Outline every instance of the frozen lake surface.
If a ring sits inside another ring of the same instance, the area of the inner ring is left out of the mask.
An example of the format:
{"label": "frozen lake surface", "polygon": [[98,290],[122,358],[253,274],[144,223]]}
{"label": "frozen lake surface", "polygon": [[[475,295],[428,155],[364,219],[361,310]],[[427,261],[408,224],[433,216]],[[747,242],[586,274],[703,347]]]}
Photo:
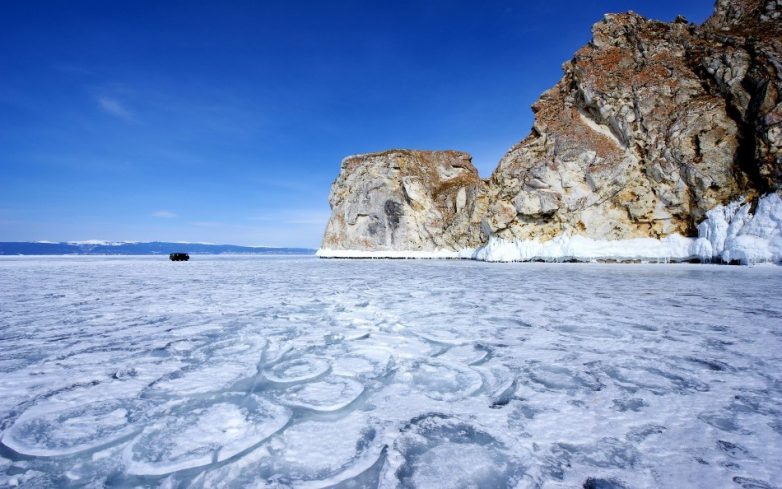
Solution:
{"label": "frozen lake surface", "polygon": [[194,256],[189,263],[173,263],[162,257],[52,257],[0,258],[0,487],[228,487],[659,488],[780,488],[782,477],[782,266],[736,267],[697,265],[495,264],[460,261],[344,261],[292,258]]}

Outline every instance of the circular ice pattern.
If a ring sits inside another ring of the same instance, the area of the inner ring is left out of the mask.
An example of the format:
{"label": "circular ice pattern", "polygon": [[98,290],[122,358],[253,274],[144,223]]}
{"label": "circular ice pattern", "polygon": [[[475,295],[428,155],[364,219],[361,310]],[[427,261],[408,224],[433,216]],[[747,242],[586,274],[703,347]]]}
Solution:
{"label": "circular ice pattern", "polygon": [[431,399],[445,401],[452,401],[461,399],[474,394],[482,388],[482,376],[473,369],[454,363],[423,361],[414,364],[399,373],[399,380],[407,383]]}
{"label": "circular ice pattern", "polygon": [[225,361],[220,363],[206,363],[191,366],[160,378],[145,389],[143,395],[148,397],[163,396],[190,396],[210,393],[227,390],[244,379],[250,379],[258,373],[256,365],[249,363]]}
{"label": "circular ice pattern", "polygon": [[414,420],[403,430],[403,434],[395,446],[404,459],[396,474],[403,488],[506,488],[515,487],[524,474],[527,461],[510,456],[504,446],[490,435],[467,423],[441,415],[428,415]]}
{"label": "circular ice pattern", "polygon": [[136,423],[143,414],[143,404],[139,401],[112,399],[77,404],[54,401],[32,407],[23,413],[3,435],[2,442],[5,446],[23,455],[46,457],[64,456],[95,449],[108,445],[131,435],[139,429]]}
{"label": "circular ice pattern", "polygon": [[290,411],[254,395],[231,393],[177,403],[169,408],[162,419],[143,430],[125,450],[126,472],[133,475],[161,475],[207,465],[213,462],[225,460],[258,444],[284,427],[290,418]]}
{"label": "circular ice pattern", "polygon": [[323,412],[337,411],[346,407],[358,398],[364,390],[363,384],[351,378],[338,376],[329,376],[317,381],[293,386],[283,391],[279,396],[281,402],[292,407],[298,407]]}
{"label": "circular ice pattern", "polygon": [[363,348],[354,350],[333,360],[332,367],[333,373],[344,376],[355,377],[361,379],[369,379],[376,378],[385,374],[388,370],[391,363],[391,354],[382,349]]}
{"label": "circular ice pattern", "polygon": [[302,382],[314,379],[328,372],[330,365],[326,360],[315,357],[301,357],[295,359],[284,361],[267,368],[263,372],[265,378],[273,382],[280,383],[291,383]]}
{"label": "circular ice pattern", "polygon": [[258,362],[260,357],[268,343],[263,337],[248,335],[242,335],[238,337],[224,340],[208,344],[194,351],[192,355],[193,359],[199,362],[210,361],[253,361]]}

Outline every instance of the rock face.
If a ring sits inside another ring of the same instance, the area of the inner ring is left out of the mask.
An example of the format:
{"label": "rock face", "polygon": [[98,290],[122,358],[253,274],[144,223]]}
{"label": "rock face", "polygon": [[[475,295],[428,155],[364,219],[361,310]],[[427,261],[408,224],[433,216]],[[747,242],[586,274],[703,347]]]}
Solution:
{"label": "rock face", "polygon": [[481,218],[486,212],[486,187],[472,164],[469,154],[455,151],[426,151],[393,150],[384,152],[352,156],[342,160],[340,175],[332,186],[330,197],[332,212],[321,248],[336,250],[399,250],[428,251],[442,249],[452,250],[478,246],[481,241]]}
{"label": "rock face", "polygon": [[692,235],[708,210],[743,196],[754,197],[780,188],[780,147],[782,48],[782,1],[720,1],[714,16],[700,28],[681,19],[671,23],[652,21],[632,13],[608,15],[593,27],[593,40],[564,65],[565,77],[533,105],[537,117],[531,135],[507,153],[491,178],[489,220],[493,232],[505,239],[551,238],[567,232],[597,239],[625,239],[639,237],[660,237],[674,233]]}
{"label": "rock face", "polygon": [[743,197],[753,198],[782,189],[782,0],[718,0],[713,16],[700,27],[678,17],[672,24],[650,20],[633,13],[609,14],[593,27],[593,40],[563,65],[564,77],[532,106],[537,117],[530,135],[506,153],[488,182],[482,183],[465,153],[394,151],[345,159],[331,193],[332,214],[322,248],[381,250],[457,249],[485,242],[487,231],[504,240],[550,239],[563,234],[606,240],[675,235],[693,236],[708,210]]}

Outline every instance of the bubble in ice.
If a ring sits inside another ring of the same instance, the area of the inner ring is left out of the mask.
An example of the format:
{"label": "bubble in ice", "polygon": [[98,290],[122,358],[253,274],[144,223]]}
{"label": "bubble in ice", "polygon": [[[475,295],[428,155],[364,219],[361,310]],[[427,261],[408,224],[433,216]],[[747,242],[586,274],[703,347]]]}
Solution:
{"label": "bubble in ice", "polygon": [[172,404],[158,421],[145,428],[125,450],[126,470],[131,475],[163,475],[187,469],[204,466],[216,461],[225,460],[255,446],[284,427],[290,419],[290,411],[257,396],[237,393],[226,393],[206,398],[199,398]]}
{"label": "bubble in ice", "polygon": [[471,368],[454,363],[427,361],[419,361],[400,369],[397,375],[397,380],[408,384],[428,397],[436,400],[453,401],[475,394],[482,386],[482,380],[481,375]]}
{"label": "bubble in ice", "polygon": [[352,378],[331,375],[312,382],[295,385],[284,390],[277,395],[281,402],[289,406],[324,412],[336,411],[345,408],[358,398],[364,390],[364,384]]}
{"label": "bubble in ice", "polygon": [[263,374],[265,378],[273,382],[282,383],[293,383],[307,381],[318,377],[328,372],[331,365],[324,359],[310,356],[301,357],[281,362],[264,369]]}
{"label": "bubble in ice", "polygon": [[3,435],[1,443],[16,452],[25,455],[43,457],[65,456],[99,448],[130,436],[140,429],[137,424],[145,412],[146,404],[136,400],[110,399],[84,403],[80,401],[68,403],[53,401],[34,406],[25,411]]}

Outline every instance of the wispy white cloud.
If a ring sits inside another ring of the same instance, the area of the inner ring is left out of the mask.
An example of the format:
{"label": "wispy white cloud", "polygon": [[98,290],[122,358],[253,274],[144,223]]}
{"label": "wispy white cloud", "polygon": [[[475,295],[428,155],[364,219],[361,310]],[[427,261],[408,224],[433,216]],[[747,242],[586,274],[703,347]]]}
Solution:
{"label": "wispy white cloud", "polygon": [[159,210],[155,211],[151,214],[153,217],[162,218],[174,218],[178,217],[177,214],[171,211],[167,210]]}
{"label": "wispy white cloud", "polygon": [[103,111],[118,118],[128,121],[134,120],[133,114],[120,102],[116,99],[105,96],[99,96],[97,99],[98,104]]}

